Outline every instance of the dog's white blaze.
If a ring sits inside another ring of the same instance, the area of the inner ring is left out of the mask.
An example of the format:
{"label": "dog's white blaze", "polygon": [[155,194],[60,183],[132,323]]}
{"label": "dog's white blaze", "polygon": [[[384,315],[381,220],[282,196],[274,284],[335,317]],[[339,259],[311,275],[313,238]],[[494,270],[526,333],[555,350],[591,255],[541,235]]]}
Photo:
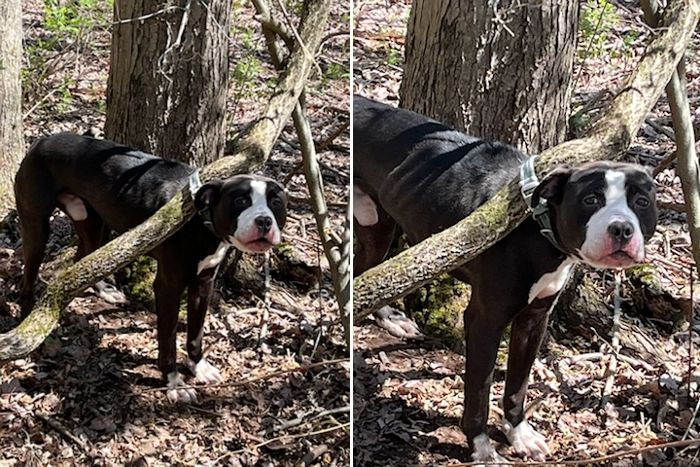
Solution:
{"label": "dog's white blaze", "polygon": [[634,230],[633,237],[630,242],[637,241],[638,249],[634,253],[635,258],[643,257],[644,243],[640,237],[641,231],[638,218],[627,203],[627,193],[625,187],[625,173],[618,171],[610,170],[605,173],[606,182],[605,199],[605,205],[591,216],[587,224],[585,241],[579,251],[583,259],[593,266],[598,266],[593,258],[600,257],[600,252],[604,250],[609,234],[607,230],[609,225],[615,221],[629,221],[633,226]]}
{"label": "dog's white blaze", "polygon": [[239,215],[237,228],[231,243],[239,249],[246,251],[250,251],[245,247],[244,242],[254,240],[257,234],[258,230],[255,219],[260,216],[269,216],[272,220],[272,225],[270,230],[272,234],[271,243],[276,244],[280,242],[281,238],[281,234],[274,214],[268,206],[266,197],[267,185],[266,181],[254,180],[250,182],[251,190],[251,205]]}
{"label": "dog's white blaze", "polygon": [[356,186],[353,186],[353,215],[357,221],[362,226],[368,226],[375,225],[378,221],[378,214],[377,207],[371,197],[360,188]]}
{"label": "dog's white blaze", "polygon": [[532,303],[537,298],[544,298],[557,294],[564,286],[568,278],[571,268],[576,261],[570,258],[566,258],[556,270],[542,275],[538,281],[531,287],[528,299],[528,303]]}
{"label": "dog's white blaze", "polygon": [[219,245],[214,253],[205,257],[203,260],[199,261],[197,268],[197,274],[200,274],[202,271],[213,268],[218,266],[225,256],[227,250],[229,245],[223,242],[219,244]]}
{"label": "dog's white blaze", "polygon": [[58,196],[58,202],[62,204],[69,217],[74,221],[83,221],[88,217],[85,205],[80,197],[70,193],[63,193]]}

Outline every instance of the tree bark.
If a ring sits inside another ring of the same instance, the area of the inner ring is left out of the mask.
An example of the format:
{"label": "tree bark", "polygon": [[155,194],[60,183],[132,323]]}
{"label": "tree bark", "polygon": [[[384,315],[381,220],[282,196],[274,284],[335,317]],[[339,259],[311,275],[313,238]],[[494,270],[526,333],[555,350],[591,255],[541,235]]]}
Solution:
{"label": "tree bark", "polygon": [[[229,41],[228,36],[231,12],[231,2],[227,0],[210,0],[205,3],[197,0],[160,0],[153,2],[142,0],[116,0],[114,4],[115,25],[112,36],[111,57],[107,95],[106,137],[157,155],[201,166],[222,157],[225,143],[225,119],[228,78]],[[152,17],[142,20],[132,19],[155,13]]]}
{"label": "tree bark", "polygon": [[0,168],[0,221],[5,218],[8,212],[15,207],[13,184],[14,177],[24,153],[24,149],[21,101],[21,79],[20,72],[22,56],[22,43],[21,0],[4,0],[0,5]]}
{"label": "tree bark", "polygon": [[[437,234],[363,274],[354,280],[353,306],[356,321],[396,299],[402,297],[441,274],[448,272],[465,263],[506,235],[527,217],[528,212],[519,191],[518,180],[514,179],[495,196],[464,220],[449,229]],[[639,64],[623,88],[612,101],[605,114],[585,137],[570,141],[544,151],[537,160],[535,170],[541,178],[555,164],[579,164],[585,161],[608,159],[616,160],[629,145],[644,119],[657,100],[671,76],[690,39],[698,21],[699,9],[684,0],[671,3],[664,18],[664,32],[653,38]]]}
{"label": "tree bark", "polygon": [[[147,221],[122,235],[63,271],[48,285],[46,291],[30,314],[17,328],[0,335],[0,361],[16,358],[27,354],[38,347],[56,326],[61,311],[77,293],[109,274],[131,262],[138,256],[148,252],[175,232],[195,214],[194,206],[189,187],[185,187]],[[297,103],[313,65],[312,58],[297,45],[290,56],[286,70],[280,77],[277,87],[260,118],[240,141],[233,156],[224,157],[208,165],[202,170],[201,177],[203,182],[218,178],[223,178],[257,169],[264,163]],[[311,0],[308,15],[303,18],[299,34],[307,50],[316,52],[326,29],[331,0]]]}
{"label": "tree bark", "polygon": [[527,153],[534,154],[560,143],[565,137],[570,98],[570,86],[575,49],[579,4],[578,0],[522,2],[517,0],[492,2],[437,0],[416,0],[413,4],[409,21],[406,45],[406,60],[400,92],[401,106],[429,116],[465,132],[485,138],[509,142]]}

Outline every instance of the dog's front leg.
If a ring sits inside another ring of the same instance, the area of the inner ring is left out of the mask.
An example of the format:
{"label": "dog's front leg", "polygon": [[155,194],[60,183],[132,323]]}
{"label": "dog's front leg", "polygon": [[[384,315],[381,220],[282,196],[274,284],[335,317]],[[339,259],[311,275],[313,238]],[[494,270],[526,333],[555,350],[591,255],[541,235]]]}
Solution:
{"label": "dog's front leg", "polygon": [[511,445],[517,454],[542,462],[549,451],[545,438],[528,423],[524,415],[524,403],[527,390],[530,371],[546,330],[550,310],[554,301],[554,296],[542,299],[537,299],[516,316],[512,324],[509,348],[508,365],[503,404],[504,408],[504,430]]}
{"label": "dog's front leg", "polygon": [[494,462],[505,461],[496,451],[492,444],[486,431],[489,411],[489,397],[495,363],[501,335],[508,321],[505,314],[499,313],[492,310],[483,310],[479,304],[483,302],[473,294],[464,318],[467,341],[467,352],[465,382],[465,394],[464,411],[461,424],[472,451],[472,461]]}
{"label": "dog's front leg", "polygon": [[216,268],[211,268],[203,271],[192,281],[188,287],[187,349],[188,357],[188,365],[198,383],[219,383],[224,380],[218,369],[209,363],[203,355],[202,349],[203,327],[211,296],[215,276]]}
{"label": "dog's front leg", "polygon": [[163,375],[167,380],[168,391],[167,396],[171,402],[191,402],[196,401],[196,392],[191,388],[186,388],[182,374],[177,371],[176,334],[180,300],[185,287],[185,281],[177,274],[172,274],[168,276],[163,272],[165,268],[159,263],[158,270],[154,283],[155,302],[157,317],[158,345],[158,364]]}

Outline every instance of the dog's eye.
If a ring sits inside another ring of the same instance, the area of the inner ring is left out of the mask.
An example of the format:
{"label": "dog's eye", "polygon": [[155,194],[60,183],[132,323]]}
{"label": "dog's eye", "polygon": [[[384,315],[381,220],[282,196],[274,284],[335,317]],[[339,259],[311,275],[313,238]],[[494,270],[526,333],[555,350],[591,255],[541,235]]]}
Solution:
{"label": "dog's eye", "polygon": [[635,200],[635,204],[640,207],[644,208],[649,207],[650,203],[650,202],[647,198],[643,197],[640,197]]}
{"label": "dog's eye", "polygon": [[282,205],[282,200],[278,197],[272,197],[269,202],[271,207],[281,207]]}
{"label": "dog's eye", "polygon": [[590,194],[583,198],[583,201],[584,205],[591,207],[596,206],[600,204],[600,197],[596,194]]}
{"label": "dog's eye", "polygon": [[248,197],[236,197],[234,200],[234,206],[237,207],[246,207],[249,205],[250,201]]}

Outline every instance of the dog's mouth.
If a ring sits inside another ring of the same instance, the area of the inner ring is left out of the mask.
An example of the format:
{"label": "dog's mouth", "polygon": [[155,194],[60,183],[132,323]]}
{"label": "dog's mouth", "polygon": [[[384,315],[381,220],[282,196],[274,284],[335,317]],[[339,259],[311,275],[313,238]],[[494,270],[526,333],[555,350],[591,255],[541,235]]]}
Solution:
{"label": "dog's mouth", "polygon": [[243,244],[247,251],[259,253],[264,252],[272,248],[274,245],[273,243],[264,237],[260,237],[260,238],[247,242]]}
{"label": "dog's mouth", "polygon": [[601,261],[606,267],[611,268],[626,268],[638,263],[638,261],[627,252],[622,250],[618,250],[603,258]]}

